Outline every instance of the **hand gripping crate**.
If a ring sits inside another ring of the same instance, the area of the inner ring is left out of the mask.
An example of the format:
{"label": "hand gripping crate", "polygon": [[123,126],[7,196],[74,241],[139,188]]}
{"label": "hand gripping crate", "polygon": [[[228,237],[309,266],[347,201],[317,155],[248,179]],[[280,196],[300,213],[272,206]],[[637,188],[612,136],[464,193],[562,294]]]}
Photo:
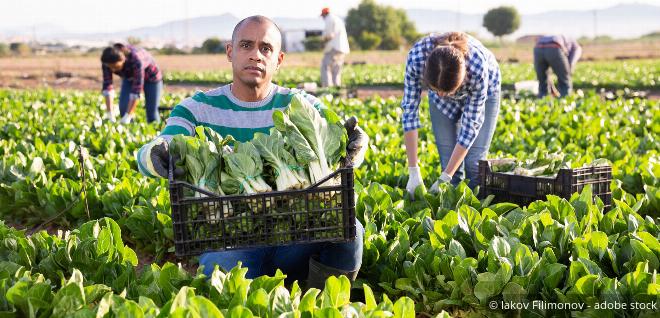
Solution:
{"label": "hand gripping crate", "polygon": [[169,184],[175,251],[177,257],[198,255],[208,251],[215,251],[319,242],[346,242],[354,240],[356,236],[355,201],[353,167],[339,169],[321,181],[305,189],[286,191],[278,191],[248,195],[233,195],[223,196],[209,192],[183,181],[174,180],[172,168],[169,172]]}
{"label": "hand gripping crate", "polygon": [[555,195],[569,200],[574,192],[581,192],[586,185],[591,185],[593,194],[601,199],[607,210],[611,205],[611,191],[610,186],[612,179],[612,169],[610,165],[593,166],[571,169],[560,169],[556,177],[530,176],[524,176],[492,171],[492,164],[498,164],[512,161],[512,159],[488,159],[490,160],[479,160],[480,191],[480,197],[483,198],[491,194],[495,196],[494,202],[510,202],[525,206],[537,200],[545,200],[547,195]]}

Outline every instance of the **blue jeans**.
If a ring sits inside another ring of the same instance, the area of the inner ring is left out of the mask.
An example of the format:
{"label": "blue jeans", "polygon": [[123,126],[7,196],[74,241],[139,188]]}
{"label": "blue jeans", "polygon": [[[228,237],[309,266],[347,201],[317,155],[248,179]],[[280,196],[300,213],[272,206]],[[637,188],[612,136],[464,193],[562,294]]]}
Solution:
{"label": "blue jeans", "polygon": [[[159,116],[158,109],[163,89],[163,81],[157,82],[144,82],[144,91],[146,112],[147,122],[159,121]],[[119,99],[120,116],[123,116],[127,111],[131,91],[132,83],[129,79],[123,79]]]}
{"label": "blue jeans", "polygon": [[248,267],[247,278],[254,278],[264,275],[273,275],[278,268],[287,275],[287,283],[295,280],[302,281],[307,279],[309,258],[314,255],[318,255],[318,260],[324,265],[348,272],[359,270],[362,258],[364,229],[361,223],[356,219],[356,237],[354,241],[343,243],[331,243],[327,242],[246,249],[217,252],[208,252],[201,255],[198,262],[205,267],[203,271],[209,278],[216,264],[226,271],[230,270],[240,261],[243,267]]}
{"label": "blue jeans", "polygon": [[[466,157],[454,175],[451,183],[456,186],[466,175],[469,180],[468,186],[473,190],[479,183],[479,176],[478,161],[486,158],[496,126],[500,103],[499,92],[488,97],[485,103],[485,117],[484,122],[478,133],[476,139],[472,145],[468,150]],[[458,132],[460,128],[460,118],[456,121],[451,120],[438,109],[432,102],[430,108],[430,112],[433,131],[441,162],[443,168],[447,166],[456,144]]]}

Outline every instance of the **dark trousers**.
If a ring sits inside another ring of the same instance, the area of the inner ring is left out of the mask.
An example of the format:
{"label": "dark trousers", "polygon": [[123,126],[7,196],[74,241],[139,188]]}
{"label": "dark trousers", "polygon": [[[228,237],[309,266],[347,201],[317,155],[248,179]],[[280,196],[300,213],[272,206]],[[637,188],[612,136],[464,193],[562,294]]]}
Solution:
{"label": "dark trousers", "polygon": [[364,229],[360,222],[356,219],[356,230],[357,236],[354,241],[337,243],[327,242],[256,248],[232,250],[217,252],[206,252],[199,257],[199,265],[204,266],[203,271],[210,278],[216,264],[226,271],[230,270],[240,262],[249,269],[245,277],[252,279],[264,275],[274,275],[277,268],[281,269],[287,276],[287,281],[297,280],[302,281],[308,278],[309,260],[313,255],[318,255],[319,262],[324,265],[342,271],[350,272],[360,270],[363,250]]}
{"label": "dark trousers", "polygon": [[571,71],[568,58],[560,48],[548,47],[546,48],[534,48],[534,65],[539,85],[539,97],[543,97],[547,95],[549,90],[551,90],[554,86],[552,81],[550,78],[550,68],[554,72],[558,79],[558,83],[557,87],[562,98],[567,95],[572,91]]}

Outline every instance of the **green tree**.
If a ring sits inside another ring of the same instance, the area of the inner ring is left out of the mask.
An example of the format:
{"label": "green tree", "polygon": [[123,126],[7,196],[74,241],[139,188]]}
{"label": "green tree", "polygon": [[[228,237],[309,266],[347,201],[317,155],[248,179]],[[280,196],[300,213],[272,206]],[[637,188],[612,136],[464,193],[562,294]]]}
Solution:
{"label": "green tree", "polygon": [[165,55],[182,55],[186,54],[186,52],[180,49],[173,44],[168,44],[163,47],[163,48],[159,50],[159,53]]}
{"label": "green tree", "polygon": [[413,43],[423,36],[417,31],[414,23],[408,19],[406,12],[403,10],[397,10],[401,24],[402,35],[405,39],[407,43]]}
{"label": "green tree", "polygon": [[514,7],[508,6],[503,6],[489,10],[484,17],[483,22],[483,26],[494,35],[500,38],[501,41],[502,36],[510,34],[514,32],[519,28],[521,21],[520,15]]}
{"label": "green tree", "polygon": [[643,39],[660,39],[660,31],[656,31],[654,32],[653,32],[646,34],[641,37]]}
{"label": "green tree", "polygon": [[142,42],[140,38],[132,36],[130,36],[127,38],[127,42],[128,44],[136,46],[141,44],[141,42]]}
{"label": "green tree", "polygon": [[[357,7],[349,10],[346,20],[347,34],[360,44],[360,49],[369,49],[366,47],[362,47],[362,43],[370,46],[374,41],[373,35],[375,35],[380,39],[380,43],[377,48],[382,49],[398,49],[403,44],[412,42],[419,36],[413,23],[408,18],[404,10],[388,6],[379,5],[373,0],[363,0]],[[370,37],[371,38],[362,40],[362,36]]]}
{"label": "green tree", "polygon": [[0,56],[6,56],[10,54],[10,50],[8,45],[5,43],[0,43]]}
{"label": "green tree", "polygon": [[303,40],[303,46],[304,44],[305,51],[319,51],[323,50],[324,46],[324,43],[321,36],[309,36]]}
{"label": "green tree", "polygon": [[356,39],[352,36],[348,36],[349,48],[350,46],[351,50],[356,50],[361,49],[361,45],[358,44],[357,39]]}
{"label": "green tree", "polygon": [[28,55],[33,52],[32,51],[32,50],[28,44],[21,42],[12,42],[14,43],[10,43],[10,50],[15,54],[23,56]]}
{"label": "green tree", "polygon": [[365,31],[361,35],[358,41],[359,46],[364,50],[371,50],[375,49],[380,45],[382,40],[381,39],[377,34],[370,32]]}
{"label": "green tree", "polygon": [[212,37],[207,39],[202,43],[202,44],[201,48],[203,53],[216,54],[225,53],[226,51],[225,43],[223,41],[216,37]]}

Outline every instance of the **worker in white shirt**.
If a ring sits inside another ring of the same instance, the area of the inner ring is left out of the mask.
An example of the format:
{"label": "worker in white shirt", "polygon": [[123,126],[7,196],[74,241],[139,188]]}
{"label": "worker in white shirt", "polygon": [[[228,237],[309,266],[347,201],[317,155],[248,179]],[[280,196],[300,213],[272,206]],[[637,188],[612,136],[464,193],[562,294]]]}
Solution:
{"label": "worker in white shirt", "polygon": [[323,41],[325,42],[324,55],[321,65],[321,87],[341,86],[341,72],[344,61],[345,55],[350,52],[347,33],[344,22],[338,16],[331,14],[329,8],[323,8],[321,14],[325,22],[325,29],[323,33]]}

